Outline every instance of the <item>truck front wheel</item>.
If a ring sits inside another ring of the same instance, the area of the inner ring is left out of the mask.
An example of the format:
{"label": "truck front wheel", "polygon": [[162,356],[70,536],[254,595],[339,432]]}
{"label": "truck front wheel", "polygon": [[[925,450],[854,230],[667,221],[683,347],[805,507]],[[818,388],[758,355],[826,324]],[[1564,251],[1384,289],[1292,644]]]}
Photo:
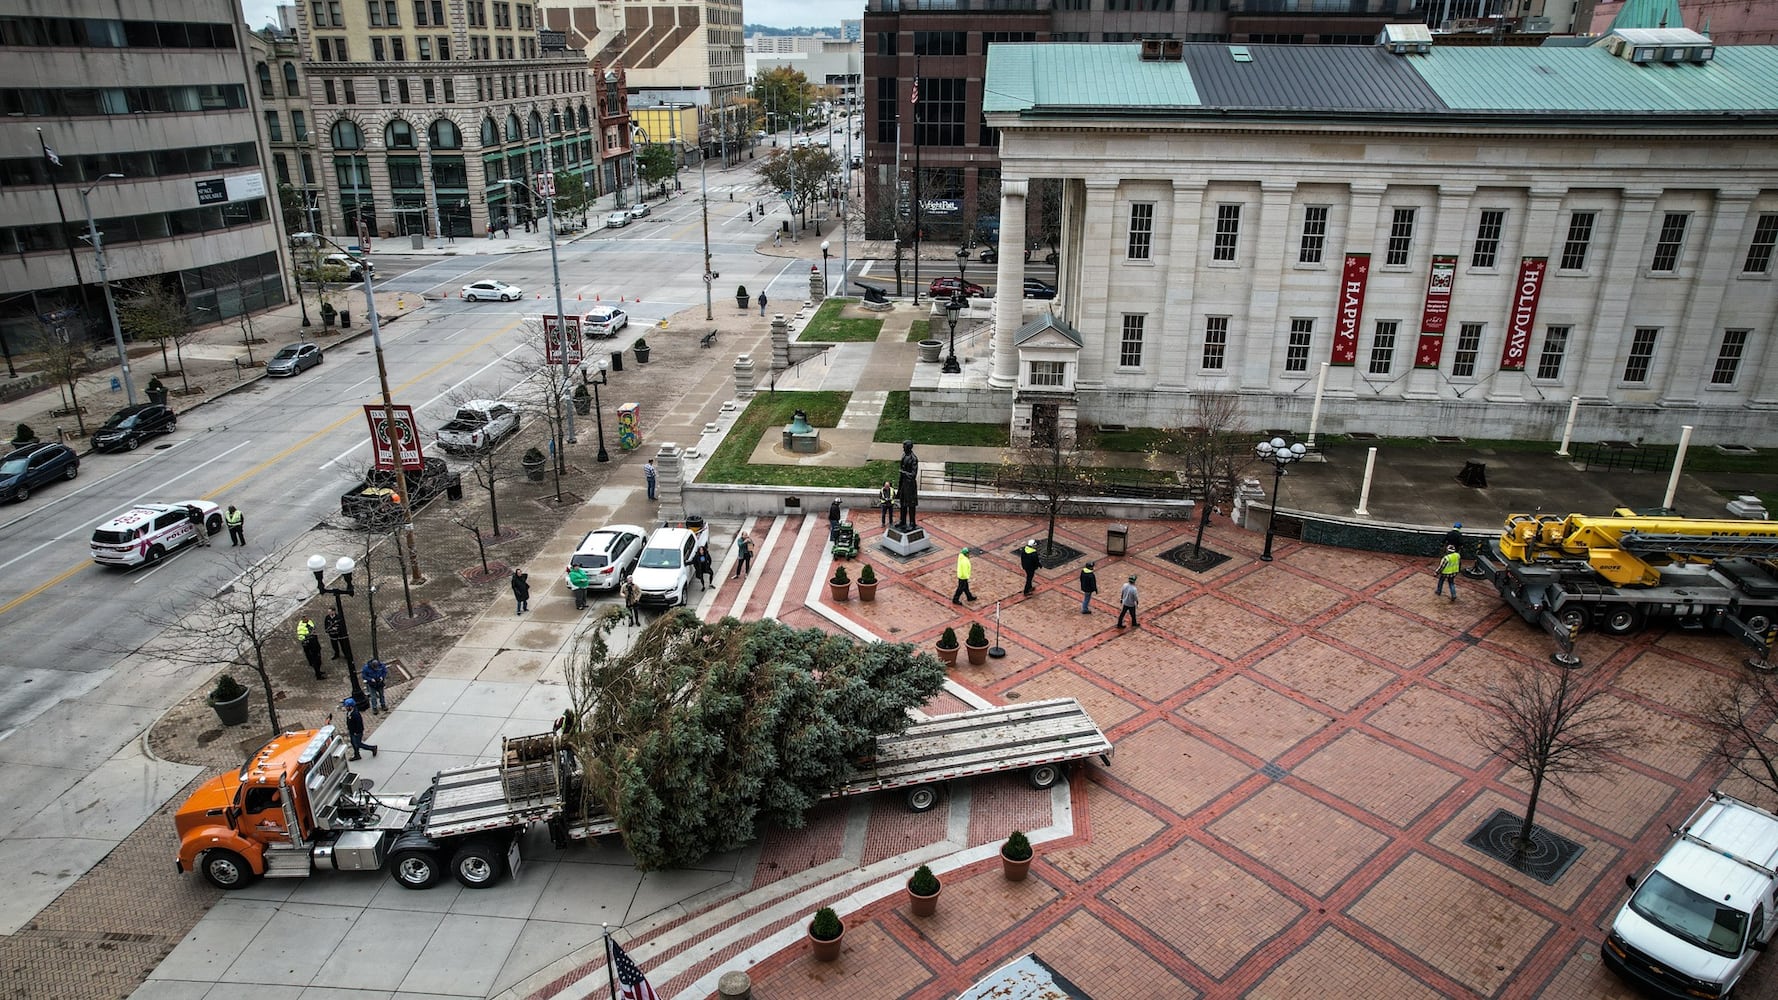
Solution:
{"label": "truck front wheel", "polygon": [[498,882],[501,866],[499,854],[492,846],[484,842],[474,842],[461,847],[453,857],[452,868],[456,878],[463,887],[474,889],[487,888]]}
{"label": "truck front wheel", "polygon": [[201,859],[200,868],[206,880],[218,888],[228,890],[243,888],[256,880],[257,876],[242,856],[235,852],[224,849],[217,849],[206,852]]}
{"label": "truck front wheel", "polygon": [[1635,607],[1627,605],[1615,605],[1606,609],[1601,625],[1602,630],[1613,636],[1626,636],[1638,631],[1642,625],[1642,616]]}
{"label": "truck front wheel", "polygon": [[404,850],[395,854],[391,861],[391,875],[404,888],[417,890],[431,888],[441,879],[442,873],[436,857],[432,852],[423,850]]}

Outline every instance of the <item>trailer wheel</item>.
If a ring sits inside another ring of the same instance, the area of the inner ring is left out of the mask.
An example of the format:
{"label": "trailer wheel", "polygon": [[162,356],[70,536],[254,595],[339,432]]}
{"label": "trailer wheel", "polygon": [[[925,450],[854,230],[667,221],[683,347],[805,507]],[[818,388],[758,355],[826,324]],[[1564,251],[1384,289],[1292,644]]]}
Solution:
{"label": "trailer wheel", "polygon": [[1584,609],[1577,607],[1568,607],[1559,612],[1556,616],[1561,625],[1572,633],[1577,631],[1588,623],[1588,616]]}
{"label": "trailer wheel", "polygon": [[206,880],[218,888],[225,890],[239,889],[251,884],[257,879],[256,874],[240,854],[226,849],[217,849],[205,852],[199,865]]}
{"label": "trailer wheel", "polygon": [[1042,790],[1050,788],[1061,779],[1061,769],[1059,765],[1053,764],[1041,764],[1031,767],[1027,772],[1027,783],[1034,789]]}
{"label": "trailer wheel", "polygon": [[1642,615],[1635,607],[1627,605],[1614,605],[1607,608],[1604,614],[1601,626],[1606,633],[1615,636],[1626,636],[1638,631],[1642,625]]}
{"label": "trailer wheel", "polygon": [[939,791],[937,786],[933,784],[926,784],[913,787],[906,792],[905,797],[907,808],[913,812],[923,812],[928,811],[935,807],[939,799]]}
{"label": "trailer wheel", "polygon": [[457,851],[452,860],[451,865],[456,878],[462,886],[473,889],[488,888],[498,881],[501,869],[499,854],[491,845],[478,841],[465,845]]}
{"label": "trailer wheel", "polygon": [[1771,616],[1764,614],[1749,616],[1746,622],[1749,631],[1758,635],[1763,635],[1770,629],[1772,622]]}
{"label": "trailer wheel", "polygon": [[397,852],[392,858],[390,864],[391,875],[402,887],[415,890],[429,889],[437,883],[443,875],[436,856],[431,851],[410,849]]}

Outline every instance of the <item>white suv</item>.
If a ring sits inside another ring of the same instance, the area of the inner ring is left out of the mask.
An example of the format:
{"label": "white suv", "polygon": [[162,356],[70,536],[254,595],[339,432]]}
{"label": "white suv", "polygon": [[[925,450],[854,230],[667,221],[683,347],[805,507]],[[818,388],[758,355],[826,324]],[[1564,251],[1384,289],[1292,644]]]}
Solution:
{"label": "white suv", "polygon": [[[98,527],[93,534],[90,547],[93,560],[103,565],[130,566],[154,563],[171,551],[199,540],[199,531],[212,535],[222,531],[223,521],[220,506],[209,501],[193,500],[172,504],[141,504]],[[192,523],[189,512],[195,506],[201,514],[201,525]]]}
{"label": "white suv", "polygon": [[[591,531],[584,538],[571,557],[567,570],[578,567],[586,571],[590,579],[589,590],[615,590],[624,578],[630,574],[641,553],[646,535],[645,528],[627,524],[615,524]],[[567,586],[567,576],[565,570],[564,582]]]}
{"label": "white suv", "polygon": [[693,576],[692,558],[698,543],[698,535],[686,528],[662,527],[651,535],[632,576],[639,590],[641,603],[675,605],[684,603],[686,593]]}

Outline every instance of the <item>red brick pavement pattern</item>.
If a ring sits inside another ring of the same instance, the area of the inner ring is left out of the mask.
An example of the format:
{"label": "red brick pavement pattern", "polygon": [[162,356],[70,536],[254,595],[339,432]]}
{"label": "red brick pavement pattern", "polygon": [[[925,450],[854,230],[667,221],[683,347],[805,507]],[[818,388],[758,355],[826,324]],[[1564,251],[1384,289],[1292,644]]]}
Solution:
{"label": "red brick pavement pattern", "polygon": [[1052,821],[1051,791],[1031,789],[1021,772],[980,777],[972,782],[967,841],[969,846],[1002,843],[1012,830],[1030,831],[1049,826]]}
{"label": "red brick pavement pattern", "polygon": [[800,830],[768,829],[762,838],[759,856],[751,887],[757,889],[789,876],[795,875],[839,857],[852,804],[849,800],[831,800],[819,804],[806,815],[804,827]]}
{"label": "red brick pavement pattern", "polygon": [[[945,840],[947,829],[947,813],[943,799],[938,807],[919,814],[897,808],[872,808],[867,826],[861,863],[870,864]],[[894,801],[899,795],[884,795],[877,798]]]}
{"label": "red brick pavement pattern", "polygon": [[[1457,604],[1433,600],[1427,561],[1277,541],[1277,563],[1258,563],[1259,537],[1216,521],[1206,544],[1235,557],[1211,574],[1196,576],[1158,558],[1191,536],[1192,525],[1134,522],[1128,559],[1100,558],[1098,571],[1112,590],[1134,566],[1144,591],[1144,629],[1115,630],[1111,614],[1078,615],[1077,563],[1039,573],[1039,594],[1026,601],[1011,547],[1045,528],[1039,519],[948,514],[922,518],[939,548],[907,562],[869,554],[883,582],[876,607],[851,603],[842,614],[927,645],[946,622],[988,621],[998,597],[1008,660],[951,674],[994,701],[1078,696],[1117,746],[1112,766],[1089,765],[1074,775],[1075,835],[1043,844],[1028,883],[1004,883],[993,859],[947,875],[938,918],[911,919],[900,892],[849,914],[844,958],[818,967],[800,942],[751,966],[757,996],[941,999],[1031,951],[1097,999],[1167,997],[1465,996],[1610,998],[1631,996],[1597,961],[1602,928],[1623,897],[1622,877],[1658,854],[1667,832],[1719,778],[1696,714],[1739,670],[1740,650],[1726,638],[1655,632],[1619,639],[1586,633],[1579,644],[1587,669],[1602,671],[1640,738],[1604,775],[1574,781],[1575,797],[1545,786],[1538,820],[1586,849],[1558,884],[1546,887],[1462,843],[1494,808],[1519,811],[1527,799],[1522,777],[1478,748],[1467,732],[1485,715],[1482,700],[1507,661],[1546,669],[1551,643],[1468,579]],[[972,784],[970,842],[993,843],[1012,822],[1039,824],[1045,797],[1005,777]],[[769,836],[764,855],[783,867],[832,855],[834,811],[804,833]],[[871,803],[873,854],[912,844],[933,819],[881,816],[898,798]],[[949,606],[956,544],[980,546],[976,606]],[[1103,522],[1066,520],[1059,537],[1085,553],[1101,550]],[[823,620],[788,604],[781,617],[799,625]],[[736,967],[719,956],[697,964],[698,971]],[[807,916],[748,933],[749,943]],[[1771,992],[1758,966],[1749,993]],[[942,696],[928,710],[962,707]]]}

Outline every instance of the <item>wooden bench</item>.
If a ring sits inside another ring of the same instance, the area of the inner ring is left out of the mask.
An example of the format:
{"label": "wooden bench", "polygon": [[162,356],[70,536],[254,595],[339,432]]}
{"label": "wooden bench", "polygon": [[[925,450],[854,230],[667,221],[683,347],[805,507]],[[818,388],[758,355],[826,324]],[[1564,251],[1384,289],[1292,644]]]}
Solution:
{"label": "wooden bench", "polygon": [[718,329],[712,329],[700,338],[700,345],[704,348],[711,348],[714,344],[718,336]]}

